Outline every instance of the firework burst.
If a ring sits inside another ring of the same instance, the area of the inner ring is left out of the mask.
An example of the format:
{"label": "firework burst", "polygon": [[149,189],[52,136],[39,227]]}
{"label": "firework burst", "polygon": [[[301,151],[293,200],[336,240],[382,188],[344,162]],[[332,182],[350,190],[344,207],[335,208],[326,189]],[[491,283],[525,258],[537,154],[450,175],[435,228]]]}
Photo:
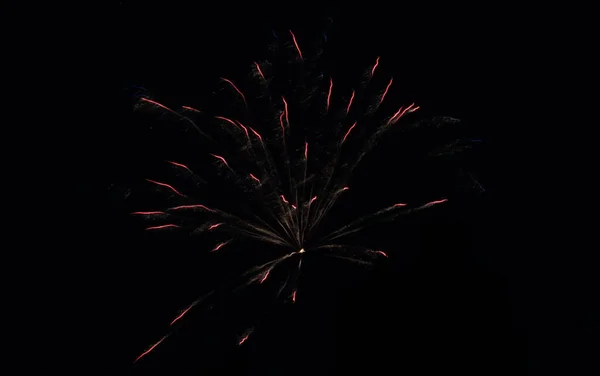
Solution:
{"label": "firework burst", "polygon": [[[345,244],[344,238],[381,218],[386,220],[447,202],[445,198],[436,197],[424,202],[391,202],[388,206],[334,228],[324,225],[324,220],[338,201],[346,199],[352,192],[350,179],[354,170],[364,157],[390,129],[408,126],[419,106],[414,103],[398,105],[388,104],[388,93],[396,81],[380,73],[380,57],[375,57],[354,88],[325,74],[326,69],[319,58],[321,51],[304,51],[297,37],[291,31],[279,37],[274,60],[252,62],[250,78],[241,85],[229,78],[220,77],[221,89],[229,99],[221,113],[215,113],[215,105],[208,111],[185,105],[175,109],[146,96],[139,98],[138,110],[154,111],[195,132],[205,145],[199,157],[212,160],[214,171],[195,171],[184,161],[165,161],[193,184],[194,189],[183,189],[168,181],[160,181],[148,176],[147,183],[168,195],[174,204],[165,208],[149,208],[131,214],[153,220],[145,231],[183,231],[214,234],[218,239],[209,252],[224,252],[235,242],[256,241],[273,248],[278,255],[267,262],[252,266],[236,283],[236,288],[265,282],[278,270],[283,270],[289,276],[277,291],[277,296],[287,297],[292,304],[297,301],[298,287],[297,278],[303,262],[310,255],[325,255],[367,264],[378,258],[387,258],[388,254],[383,250]],[[228,202],[215,203],[205,187],[220,188],[227,192]],[[174,325],[185,317],[187,313],[203,301],[204,297],[195,301],[176,315],[170,324]],[[168,337],[164,336],[136,358],[136,362],[153,350]],[[250,339],[251,329],[239,335],[239,346]],[[270,61],[286,61],[276,65]]]}

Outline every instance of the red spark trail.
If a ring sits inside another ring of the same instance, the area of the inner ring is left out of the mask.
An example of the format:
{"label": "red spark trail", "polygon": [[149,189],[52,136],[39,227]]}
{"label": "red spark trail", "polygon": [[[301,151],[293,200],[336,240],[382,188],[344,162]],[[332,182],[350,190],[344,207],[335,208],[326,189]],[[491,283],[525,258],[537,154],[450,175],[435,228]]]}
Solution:
{"label": "red spark trail", "polygon": [[313,196],[315,197],[312,197],[308,204],[309,205],[313,203],[311,202],[314,202],[317,198],[317,196]]}
{"label": "red spark trail", "polygon": [[153,350],[162,342],[169,336],[167,335],[166,335],[163,337],[157,342],[153,345],[147,350],[140,355],[135,359],[134,363],[149,353]]}
{"label": "red spark trail", "polygon": [[220,116],[215,116],[216,120],[217,119],[223,120],[235,126],[236,128],[237,126],[237,124],[232,120],[228,118]]}
{"label": "red spark trail", "polygon": [[284,112],[283,111],[280,115],[279,119],[281,130],[282,128],[282,135],[285,135],[285,130],[284,126],[283,121]]}
{"label": "red spark trail", "polygon": [[284,104],[284,111],[287,125],[289,128],[290,124],[289,119],[288,104],[284,97],[282,95],[282,99]]}
{"label": "red spark trail", "polygon": [[146,228],[146,230],[155,230],[169,228],[179,228],[180,226],[173,224],[164,224],[166,225],[154,226]]}
{"label": "red spark trail", "polygon": [[171,326],[176,322],[182,318],[187,312],[197,304],[197,301],[193,303],[184,310],[176,317],[175,317],[169,325]]}
{"label": "red spark trail", "polygon": [[173,187],[171,185],[163,183],[149,179],[145,179],[145,180],[154,184],[168,188],[178,195],[182,197],[186,197],[186,196],[182,194]]}
{"label": "red spark trail", "polygon": [[377,106],[381,105],[381,104],[386,96],[390,87],[391,87],[393,80],[393,78],[391,78],[384,92],[381,97]]}
{"label": "red spark trail", "polygon": [[446,202],[449,200],[446,199],[439,199],[441,200],[432,201],[424,205],[426,206],[430,206]]}
{"label": "red spark trail", "polygon": [[300,48],[298,44],[295,36],[293,32],[291,30],[289,31],[291,35],[292,36],[293,42],[301,60],[303,60],[303,56]]}
{"label": "red spark trail", "polygon": [[388,256],[386,253],[380,250],[375,251],[376,253],[381,255],[387,258]]}
{"label": "red spark trail", "polygon": [[208,230],[210,231],[221,226],[224,223],[219,223],[209,226]]}
{"label": "red spark trail", "polygon": [[346,109],[346,114],[348,114],[350,110],[352,104],[355,97],[355,90],[352,90],[352,94],[350,100]]}
{"label": "red spark trail", "polygon": [[344,143],[346,139],[354,127],[356,126],[357,122],[355,122],[348,130],[344,136],[342,140],[342,143]]}
{"label": "red spark trail", "polygon": [[142,98],[140,99],[144,101],[150,103],[166,110],[175,114],[179,115],[177,112],[162,104],[158,102],[146,98]]}
{"label": "red spark trail", "polygon": [[260,281],[261,284],[268,278],[270,271],[269,269],[268,271],[265,272],[267,273],[265,273]]}
{"label": "red spark trail", "polygon": [[330,101],[332,92],[333,84],[332,78],[330,78],[330,83],[327,98],[326,107],[326,111],[328,111],[330,106]]}
{"label": "red spark trail", "polygon": [[242,124],[241,122],[237,121],[237,123],[244,131],[249,142],[249,135],[247,127]]}
{"label": "red spark trail", "polygon": [[306,160],[308,157],[308,142],[305,142],[304,156]]}
{"label": "red spark trail", "polygon": [[218,244],[211,252],[212,252],[216,251],[220,249],[228,243],[228,240],[227,242],[223,242]]}
{"label": "red spark trail", "polygon": [[263,144],[263,140],[260,134],[253,129],[254,128],[249,127],[250,129],[254,134],[254,135],[258,137],[261,143],[262,144]]}
{"label": "red spark trail", "polygon": [[376,61],[371,71],[371,78],[374,75],[375,71],[378,66],[380,57],[378,57],[377,56]]}
{"label": "red spark trail", "polygon": [[292,302],[296,303],[294,302],[296,302],[296,295],[297,291],[295,289],[292,293]]}
{"label": "red spark trail", "polygon": [[135,215],[161,215],[165,214],[164,212],[160,211],[140,211],[136,212],[133,212],[130,214]]}
{"label": "red spark trail", "polygon": [[247,106],[247,104],[246,99],[244,95],[232,81],[228,79],[221,77],[221,81],[222,80],[226,82],[234,88],[237,93],[241,96],[246,106]]}
{"label": "red spark trail", "polygon": [[408,205],[404,203],[398,203],[393,205],[394,208],[399,207],[403,207]]}
{"label": "red spark trail", "polygon": [[187,110],[199,113],[202,112],[194,108],[187,106],[182,106],[182,108]]}
{"label": "red spark trail", "polygon": [[203,205],[199,204],[195,204],[191,205],[182,205],[174,207],[172,207],[166,210],[176,210],[189,209],[200,208],[211,212],[215,212],[215,210],[209,208]]}
{"label": "red spark trail", "polygon": [[281,198],[284,203],[289,204],[289,203],[285,197],[284,195],[280,195]]}
{"label": "red spark trail", "polygon": [[238,345],[242,345],[249,337],[250,334],[246,334],[243,338],[242,337],[238,343]]}
{"label": "red spark trail", "polygon": [[418,106],[413,108],[414,104],[415,103],[413,103],[406,108],[404,110],[403,107],[399,107],[401,108],[388,120],[387,125],[394,124],[407,113],[411,113],[419,109],[420,107]]}
{"label": "red spark trail", "polygon": [[254,62],[254,64],[259,74],[262,78],[264,80],[266,80],[264,75],[258,63],[256,62]]}
{"label": "red spark trail", "polygon": [[260,180],[252,174],[249,174],[250,178],[251,178],[260,184]]}
{"label": "red spark trail", "polygon": [[216,158],[222,161],[227,167],[231,169],[226,160],[221,156],[219,156],[214,154],[208,153],[215,158]]}
{"label": "red spark trail", "polygon": [[186,165],[172,161],[166,161],[169,163],[175,166],[177,166],[185,169],[189,171],[190,172],[192,172],[191,169],[186,166]]}

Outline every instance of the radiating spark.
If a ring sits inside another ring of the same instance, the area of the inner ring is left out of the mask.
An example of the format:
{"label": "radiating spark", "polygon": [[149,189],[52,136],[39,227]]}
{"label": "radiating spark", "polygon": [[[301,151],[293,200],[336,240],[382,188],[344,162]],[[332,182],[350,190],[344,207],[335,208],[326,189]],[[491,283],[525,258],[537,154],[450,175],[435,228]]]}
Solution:
{"label": "radiating spark", "polygon": [[353,101],[355,97],[355,90],[352,90],[351,98],[350,99],[346,109],[346,114],[348,114],[352,105]]}
{"label": "radiating spark", "polygon": [[292,293],[292,302],[294,302],[295,304],[296,300],[296,296],[297,292],[295,289]]}
{"label": "radiating spark", "polygon": [[224,157],[217,155],[209,153],[212,156],[217,159],[218,159],[229,168],[231,169],[231,168]]}
{"label": "radiating spark", "polygon": [[250,178],[251,178],[256,181],[256,182],[260,184],[260,180],[255,176],[253,174],[249,174]]}
{"label": "radiating spark", "polygon": [[135,215],[163,215],[167,213],[160,211],[136,211],[138,212],[133,212],[130,214]]}
{"label": "radiating spark", "polygon": [[265,80],[265,77],[261,69],[259,64],[256,62],[254,62],[255,68],[256,66],[257,71],[263,80]]}
{"label": "radiating spark", "polygon": [[172,207],[166,210],[176,210],[191,209],[200,208],[206,210],[210,212],[214,212],[216,211],[204,205],[198,204],[193,204],[189,205],[182,205],[174,207]]}
{"label": "radiating spark", "polygon": [[147,226],[146,230],[156,230],[168,228],[179,228],[180,226],[173,224],[166,224],[164,225],[148,227]]}
{"label": "radiating spark", "polygon": [[376,253],[381,255],[387,258],[388,256],[384,251],[378,250],[374,252],[376,252]]}
{"label": "radiating spark", "polygon": [[147,181],[160,186],[165,187],[169,189],[176,194],[182,197],[185,197],[185,195],[184,195],[177,190],[172,186],[168,184],[164,183],[163,183],[149,179],[144,179]]}
{"label": "radiating spark", "polygon": [[332,93],[333,85],[333,81],[331,77],[330,80],[329,89],[328,91],[326,103],[326,111],[329,111],[330,103]]}
{"label": "radiating spark", "polygon": [[391,78],[386,88],[381,96],[377,105],[379,107],[385,98],[393,82],[393,78]]}
{"label": "radiating spark", "polygon": [[298,53],[301,60],[305,60],[303,58],[302,52],[298,44],[295,36],[293,32],[291,30],[289,31],[292,37],[293,42],[296,49]]}
{"label": "radiating spark", "polygon": [[288,104],[285,98],[282,95],[282,99],[284,106],[284,112],[286,120],[286,123],[288,127],[290,126],[289,117]]}
{"label": "radiating spark", "polygon": [[182,106],[183,110],[184,109],[198,113],[202,112],[192,107],[188,106]]}
{"label": "radiating spark", "polygon": [[186,314],[199,302],[198,300],[194,302],[185,309],[177,316],[173,319],[169,325],[171,326],[181,319]]}
{"label": "radiating spark", "polygon": [[344,136],[342,140],[342,143],[344,143],[346,139],[354,127],[356,126],[357,122],[354,122],[354,123],[348,130]]}
{"label": "radiating spark", "polygon": [[212,225],[208,227],[209,232],[210,231],[219,227],[224,224],[222,223],[218,223],[213,225]]}
{"label": "radiating spark", "polygon": [[141,354],[135,359],[134,363],[135,363],[141,359],[143,357],[152,351],[169,336],[167,335],[166,335],[163,337],[157,342],[153,345],[147,350]]}
{"label": "radiating spark", "polygon": [[308,158],[308,142],[305,142],[304,155],[305,160],[309,159]]}
{"label": "radiating spark", "polygon": [[219,119],[227,122],[231,124],[236,127],[238,127],[238,125],[232,120],[228,118],[221,116],[215,116],[216,119]]}
{"label": "radiating spark", "polygon": [[271,270],[267,270],[264,274],[260,281],[261,284],[268,278],[270,271]]}
{"label": "radiating spark", "polygon": [[246,99],[244,95],[241,91],[231,80],[221,77],[221,80],[229,84],[241,97],[245,105],[247,106],[247,104]]}
{"label": "radiating spark", "polygon": [[222,242],[215,246],[211,252],[217,251],[223,247],[227,244],[228,244],[228,241],[224,242]]}
{"label": "radiating spark", "polygon": [[375,71],[379,64],[380,57],[378,56],[376,59],[376,61],[371,71],[371,78],[374,75]]}
{"label": "radiating spark", "polygon": [[183,164],[172,161],[166,161],[169,163],[175,166],[183,168],[190,172],[192,172],[190,168]]}

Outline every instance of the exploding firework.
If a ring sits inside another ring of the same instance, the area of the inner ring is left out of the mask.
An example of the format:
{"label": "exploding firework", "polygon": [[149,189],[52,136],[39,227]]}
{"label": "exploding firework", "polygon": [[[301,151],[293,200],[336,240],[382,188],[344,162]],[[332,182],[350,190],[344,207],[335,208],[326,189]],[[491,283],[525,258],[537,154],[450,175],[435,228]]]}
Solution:
{"label": "exploding firework", "polygon": [[[145,231],[185,231],[196,234],[210,233],[220,238],[208,252],[224,252],[235,242],[256,241],[273,248],[277,256],[266,262],[251,266],[236,283],[236,288],[265,282],[279,269],[290,275],[277,291],[277,296],[287,297],[291,303],[296,303],[298,291],[297,275],[308,255],[335,257],[366,264],[389,255],[383,250],[363,247],[343,242],[346,237],[379,220],[388,220],[446,202],[446,198],[436,196],[424,202],[392,202],[368,215],[358,217],[336,228],[323,224],[336,203],[352,193],[351,180],[352,173],[364,157],[390,129],[409,127],[420,107],[413,102],[395,106],[386,102],[394,80],[390,77],[374,80],[380,74],[380,57],[375,57],[355,87],[336,82],[335,78],[327,75],[319,59],[320,53],[306,53],[294,32],[290,31],[277,39],[281,46],[274,52],[277,56],[270,61],[255,61],[251,64],[250,77],[242,86],[230,78],[220,77],[222,88],[230,100],[221,114],[212,107],[207,111],[186,105],[176,108],[145,96],[139,99],[137,109],[159,113],[179,125],[195,131],[206,147],[199,157],[213,160],[213,171],[194,171],[186,161],[165,161],[193,184],[195,190],[181,188],[170,181],[160,181],[149,176],[146,182],[167,194],[174,204],[168,207],[136,211],[131,214],[153,220]],[[206,194],[205,186],[220,187],[228,193],[226,202]],[[175,325],[204,300],[199,298],[175,316],[170,324]],[[136,358],[136,362],[163,343],[167,334]],[[239,346],[249,340],[252,332],[251,328],[239,337]],[[440,122],[455,122],[450,117]],[[271,61],[285,61],[279,65]]]}

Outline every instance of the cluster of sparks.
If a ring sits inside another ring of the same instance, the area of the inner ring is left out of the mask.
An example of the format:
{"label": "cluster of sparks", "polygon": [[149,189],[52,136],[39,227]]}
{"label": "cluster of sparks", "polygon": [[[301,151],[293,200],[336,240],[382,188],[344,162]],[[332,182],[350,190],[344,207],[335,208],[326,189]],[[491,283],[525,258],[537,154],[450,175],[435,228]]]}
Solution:
{"label": "cluster of sparks", "polygon": [[[375,218],[386,215],[395,216],[430,207],[448,201],[443,199],[417,204],[394,203],[367,216],[361,217],[323,236],[315,236],[315,230],[338,200],[350,189],[347,185],[349,174],[385,131],[404,117],[420,109],[414,103],[400,108],[382,120],[380,125],[366,141],[366,145],[352,162],[343,166],[347,174],[335,174],[341,168],[338,163],[341,150],[352,136],[352,132],[360,126],[359,121],[348,121],[358,92],[352,89],[340,111],[343,116],[334,154],[329,165],[317,173],[309,172],[308,163],[313,152],[308,141],[304,141],[295,155],[290,133],[294,127],[294,104],[281,95],[276,98],[279,110],[274,115],[274,137],[265,137],[252,126],[231,117],[213,116],[225,131],[239,143],[241,151],[250,162],[242,168],[232,165],[226,156],[213,153],[208,154],[226,177],[232,179],[245,188],[259,192],[267,210],[267,215],[257,215],[253,218],[244,218],[231,212],[197,202],[172,184],[151,179],[145,179],[149,183],[167,191],[173,196],[181,200],[180,204],[161,210],[135,211],[133,215],[162,220],[162,224],[146,227],[146,231],[159,231],[169,229],[191,230],[195,232],[221,232],[227,236],[213,246],[211,252],[220,252],[236,239],[244,238],[271,244],[285,250],[285,254],[264,264],[255,266],[245,275],[245,284],[260,284],[266,281],[273,270],[284,263],[292,262],[297,271],[301,269],[304,254],[314,252],[329,252],[345,259],[354,260],[354,252],[349,255],[344,253],[350,248],[356,251],[357,247],[336,243],[342,238],[358,231]],[[177,111],[149,98],[143,97],[140,102],[173,115],[186,122],[206,138],[213,141],[190,117],[203,111],[184,105]],[[333,78],[328,78],[322,105],[326,114],[332,111],[332,97],[335,93]],[[221,78],[222,82],[231,88],[233,93],[248,110],[249,104],[243,91],[230,79]],[[253,76],[267,89],[270,78],[256,61],[253,65]],[[304,64],[305,58],[294,33],[290,31],[291,44],[296,54],[297,63]],[[190,211],[199,214],[198,218],[211,218],[199,226],[178,215]],[[373,113],[383,103],[394,80],[390,78],[384,89],[376,98]],[[190,167],[181,162],[166,161],[187,176],[197,176]],[[174,325],[203,300],[199,298],[180,312],[169,325]],[[278,295],[285,291],[292,303],[296,302],[297,292],[297,283],[290,283],[287,289],[281,288]],[[364,255],[388,257],[387,253],[382,250],[359,247]],[[380,60],[379,56],[365,74],[367,84],[376,73]],[[136,362],[151,352],[166,339],[166,335],[137,357]],[[238,346],[249,340],[252,329],[239,336]],[[284,160],[276,164],[279,157]]]}

